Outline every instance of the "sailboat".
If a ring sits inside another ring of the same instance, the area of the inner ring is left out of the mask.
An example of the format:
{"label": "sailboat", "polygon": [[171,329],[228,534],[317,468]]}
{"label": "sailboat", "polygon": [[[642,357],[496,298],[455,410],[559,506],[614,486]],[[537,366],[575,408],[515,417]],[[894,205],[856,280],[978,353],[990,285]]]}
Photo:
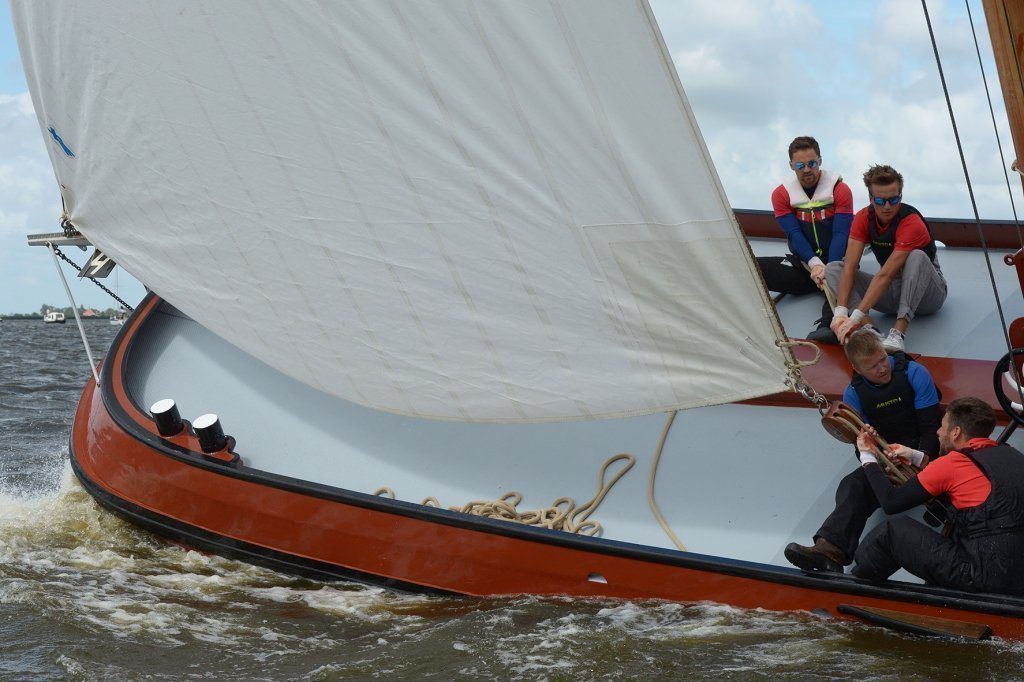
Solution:
{"label": "sailboat", "polygon": [[[186,2],[14,2],[11,6],[30,89],[67,211],[66,232],[32,239],[56,247],[86,239],[150,288],[83,389],[70,436],[71,464],[83,487],[110,511],[175,542],[291,572],[452,595],[532,594],[699,601],[867,618],[906,630],[933,632],[940,621],[967,631],[1024,639],[1024,599],[932,588],[907,579],[876,586],[848,576],[807,575],[786,564],[781,552],[787,541],[808,537],[832,504],[833,485],[852,466],[849,453],[820,428],[801,391],[835,399],[849,376],[836,348],[808,367],[814,349],[787,336],[808,305],[774,306],[760,279],[748,241],[762,215],[732,212],[647,1],[564,0],[529,3],[441,1],[194,5]],[[947,399],[977,391],[992,400],[997,340],[971,346],[987,358],[937,357],[933,369]],[[946,338],[964,346],[964,328]],[[946,251],[950,264],[969,255]]]}

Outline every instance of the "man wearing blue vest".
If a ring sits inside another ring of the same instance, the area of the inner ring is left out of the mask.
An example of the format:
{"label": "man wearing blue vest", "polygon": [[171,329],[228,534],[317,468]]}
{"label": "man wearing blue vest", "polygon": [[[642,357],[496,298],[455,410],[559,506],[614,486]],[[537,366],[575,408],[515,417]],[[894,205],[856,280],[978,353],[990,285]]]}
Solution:
{"label": "man wearing blue vest", "polygon": [[[923,453],[916,465],[923,466],[939,452],[938,430],[941,423],[940,395],[927,369],[900,352],[889,355],[883,347],[880,335],[873,328],[863,328],[851,333],[844,350],[855,372],[842,400],[854,409],[889,443],[902,445]],[[864,468],[860,466],[843,478],[837,488],[835,508],[814,536],[814,546],[806,546],[790,543],[785,550],[785,556],[793,564],[807,571],[843,571],[843,566],[852,562],[867,520],[880,506]]]}
{"label": "man wearing blue vest", "polygon": [[[839,175],[822,169],[819,145],[813,137],[802,136],[794,139],[789,146],[790,166],[794,174],[777,187],[772,194],[772,204],[777,222],[786,235],[791,253],[784,257],[757,257],[758,262],[769,290],[780,293],[798,295],[816,292],[824,286],[826,264],[842,260],[846,252],[848,235],[853,218],[853,193]],[[807,335],[811,340],[835,343],[839,342],[830,327],[833,317],[832,311],[826,299],[816,328]]]}

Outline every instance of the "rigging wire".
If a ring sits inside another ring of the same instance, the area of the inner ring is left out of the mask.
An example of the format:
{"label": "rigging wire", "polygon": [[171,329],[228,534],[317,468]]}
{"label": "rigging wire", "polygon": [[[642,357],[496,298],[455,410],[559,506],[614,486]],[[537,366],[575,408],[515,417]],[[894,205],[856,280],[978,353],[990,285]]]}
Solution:
{"label": "rigging wire", "polygon": [[[1002,145],[986,74],[981,54],[975,26],[970,6],[970,0],[964,0],[973,38],[991,119],[1005,181],[1011,206],[1020,247],[1024,250],[1024,234],[1022,234],[1021,226],[1016,209],[1009,175],[1005,166],[1005,158]],[[1018,65],[1018,77],[1020,77],[1019,64]],[[1018,60],[1014,59],[1015,65]]]}
{"label": "rigging wire", "polygon": [[47,246],[50,250],[53,261],[61,280],[69,300],[88,359],[91,371],[95,382],[99,385],[99,379],[96,362],[93,357],[88,339],[81,320],[75,300],[62,270],[56,254],[57,247],[47,241]]}
{"label": "rigging wire", "polygon": [[[134,311],[134,308],[107,287],[91,276],[86,276],[85,279],[87,279],[109,295],[128,311]],[[61,251],[59,247],[52,246],[56,256],[60,258],[69,264],[77,270],[81,271],[81,267]]]}
{"label": "rigging wire", "polygon": [[[926,0],[921,0],[922,5],[942,87],[969,195],[981,245],[983,250],[1007,351],[1012,355],[1012,347],[1004,313],[993,269],[987,244],[981,222],[976,200],[967,165],[948,89]],[[1017,375],[1015,364],[1011,362],[1011,370]],[[1019,378],[1015,376],[1016,383],[1020,386]],[[1024,403],[1024,394],[1021,401]]]}
{"label": "rigging wire", "polygon": [[[964,0],[986,96],[1000,160],[1013,215],[1020,248],[1024,250],[1024,238],[1015,205],[1012,187],[1005,163],[1005,159],[986,75],[969,0]],[[1017,368],[1017,363],[1012,361],[1012,348],[1005,320],[1001,318],[1001,322],[1006,330],[1006,341],[1011,357],[1010,365],[1008,369],[1020,399],[1020,404],[1024,406],[1024,388],[1021,383]],[[1018,60],[1015,57],[1014,62],[1017,67],[1018,80],[1024,89],[1024,81],[1021,81],[1021,74]],[[1004,3],[1003,7],[1005,20],[1009,29],[1009,20]],[[997,303],[1000,301],[996,292]],[[986,250],[986,260],[988,255]]]}

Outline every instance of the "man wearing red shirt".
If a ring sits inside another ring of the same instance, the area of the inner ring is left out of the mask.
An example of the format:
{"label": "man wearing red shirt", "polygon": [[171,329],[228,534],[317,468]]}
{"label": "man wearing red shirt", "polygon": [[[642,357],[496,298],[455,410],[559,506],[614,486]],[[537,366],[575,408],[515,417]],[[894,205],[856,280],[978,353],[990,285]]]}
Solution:
{"label": "man wearing red shirt", "polygon": [[876,581],[885,580],[901,567],[931,584],[970,591],[1024,594],[1024,454],[1007,445],[1001,445],[988,438],[997,423],[993,409],[981,399],[967,397],[951,401],[938,432],[941,452],[949,453],[929,463],[924,454],[901,445],[893,445],[894,456],[916,465],[927,464],[919,474],[898,487],[889,482],[863,437],[857,441],[864,470],[882,508],[889,514],[899,513],[946,493],[956,512],[952,535],[946,537],[905,516],[888,519],[869,533],[856,551],[853,575]]}
{"label": "man wearing red shirt", "polygon": [[[774,189],[771,198],[777,223],[786,235],[791,253],[783,257],[757,257],[768,290],[776,292],[797,295],[817,292],[824,284],[826,263],[841,261],[847,249],[847,239],[853,217],[853,193],[839,175],[821,168],[820,146],[812,136],[799,136],[791,142],[788,150],[792,174]],[[817,328],[807,335],[810,340],[838,343],[831,329],[832,309],[826,300],[822,308],[822,316],[817,322]]]}
{"label": "man wearing red shirt", "polygon": [[[874,165],[862,176],[868,189],[871,204],[854,215],[844,261],[830,263],[826,269],[826,279],[837,294],[837,304],[831,327],[841,342],[873,308],[885,313],[896,315],[896,321],[883,343],[887,351],[903,351],[905,334],[914,315],[933,313],[940,309],[946,298],[947,286],[939,266],[934,240],[926,223],[918,210],[902,202],[903,176],[888,165]],[[860,270],[860,262],[865,248],[869,243],[880,267],[878,274],[872,275]]]}

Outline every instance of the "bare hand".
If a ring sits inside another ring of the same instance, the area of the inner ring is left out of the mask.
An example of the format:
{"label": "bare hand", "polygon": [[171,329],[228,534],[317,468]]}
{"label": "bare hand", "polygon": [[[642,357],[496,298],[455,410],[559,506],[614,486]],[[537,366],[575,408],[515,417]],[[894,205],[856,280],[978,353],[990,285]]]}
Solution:
{"label": "bare hand", "polygon": [[857,442],[857,446],[858,450],[865,450],[872,451],[875,449],[878,435],[876,430],[872,426],[865,424],[861,429],[858,435]]}
{"label": "bare hand", "polygon": [[822,288],[825,282],[825,266],[821,265],[813,265],[810,270],[810,277],[819,288]]}
{"label": "bare hand", "polygon": [[833,323],[833,330],[841,344],[845,344],[848,336],[861,325],[861,322],[855,321],[851,318],[843,318],[841,323],[838,329],[834,329],[835,317]]}
{"label": "bare hand", "polygon": [[924,452],[899,444],[891,444],[889,453],[887,453],[892,461],[898,459],[905,464],[920,467],[923,461]]}

